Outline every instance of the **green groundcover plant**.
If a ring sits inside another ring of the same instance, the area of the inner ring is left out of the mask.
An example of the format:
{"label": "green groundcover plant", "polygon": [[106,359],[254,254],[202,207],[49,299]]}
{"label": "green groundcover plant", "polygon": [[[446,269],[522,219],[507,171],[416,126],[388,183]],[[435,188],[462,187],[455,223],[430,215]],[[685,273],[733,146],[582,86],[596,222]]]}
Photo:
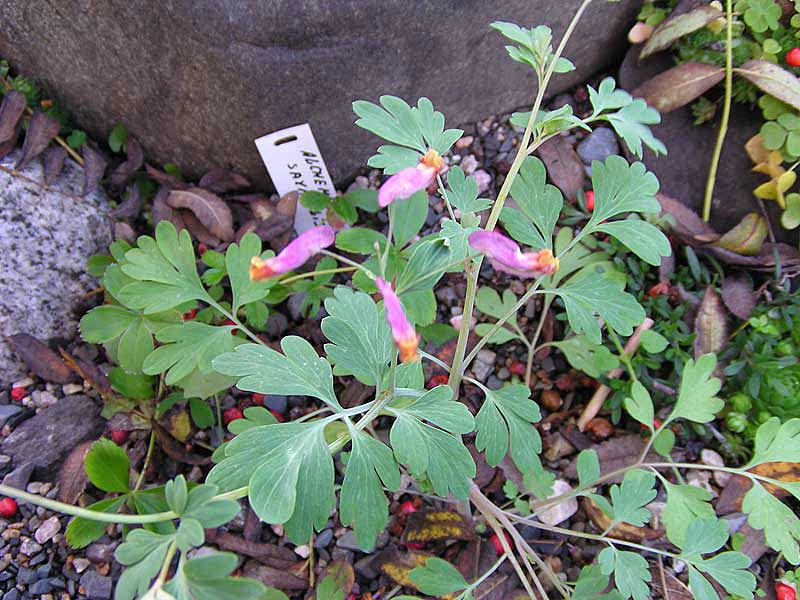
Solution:
{"label": "green groundcover plant", "polygon": [[[603,330],[629,337],[646,312],[626,289],[626,277],[587,250],[595,234],[613,237],[649,264],[670,253],[669,240],[647,219],[659,213],[658,181],[642,164],[614,156],[591,165],[595,208],[582,228],[555,228],[564,201],[558,189],[546,183],[545,167],[532,153],[545,141],[575,127],[587,129],[599,121],[612,125],[633,154],[666,151],[647,126],[660,122],[657,112],[606,80],[588,93],[594,111],[582,120],[567,106],[554,111],[541,110],[550,77],[574,67],[560,54],[589,0],[585,0],[556,49],[546,26],[529,29],[505,22],[492,25],[510,41],[509,56],[533,69],[540,84],[531,112],[514,116],[526,128],[516,157],[495,202],[479,198],[477,183],[456,167],[443,174],[443,156],[463,133],[444,126],[444,118],[425,97],[412,106],[397,97],[382,96],[379,103],[355,102],[356,124],[386,141],[368,163],[390,175],[377,194],[378,207],[388,212],[388,233],[355,227],[337,233],[325,225],[304,233],[276,256],[262,250],[260,238],[250,233],[205,263],[211,267],[201,278],[189,234],[164,221],[130,248],[118,244],[100,270],[110,302],[87,313],[81,324],[84,339],[104,344],[113,360],[128,374],[160,377],[163,385],[181,389],[186,398],[204,398],[232,386],[250,392],[306,396],[319,401],[319,409],[299,420],[280,423],[264,408],[254,407],[229,425],[234,437],[216,449],[213,467],[203,485],[189,484],[181,475],[157,487],[130,486],[128,457],[110,440],[95,443],[85,465],[92,482],[111,496],[88,508],[71,506],[0,485],[0,493],[74,515],[66,535],[73,546],[83,546],[102,534],[104,523],[130,526],[115,558],[126,567],[116,587],[116,599],[279,599],[287,596],[252,579],[232,576],[238,557],[224,552],[193,557],[192,549],[204,545],[205,531],[232,520],[245,497],[262,522],[282,525],[290,541],[305,545],[338,508],[339,522],[354,529],[359,546],[368,552],[389,520],[387,491],[397,491],[405,473],[424,491],[474,504],[480,518],[497,533],[505,552],[489,571],[470,583],[448,562],[432,557],[409,574],[421,594],[466,598],[507,559],[531,598],[546,598],[544,579],[558,596],[575,599],[647,599],[652,584],[648,558],[671,558],[685,563],[692,593],[703,600],[717,598],[712,580],[732,595],[751,599],[757,583],[747,556],[733,549],[727,520],[716,517],[709,492],[666,477],[673,472],[702,469],[740,474],[752,482],[741,507],[752,527],[764,531],[767,543],[793,565],[800,563],[800,521],[792,509],[768,490],[776,485],[800,500],[800,484],[775,480],[750,470],[767,462],[800,462],[800,420],[769,419],[757,429],[752,460],[741,468],[675,463],[671,458],[674,422],[707,423],[722,409],[714,355],[686,360],[673,409],[656,427],[652,398],[643,384],[634,382],[623,408],[650,433],[646,449],[630,466],[602,475],[596,451],[584,450],[578,457],[579,485],[567,493],[552,495],[553,476],[540,462],[539,409],[527,385],[513,384],[494,391],[466,375],[473,358],[534,295],[544,296],[565,317],[573,336],[581,336],[587,364],[601,354]],[[281,296],[286,274],[322,254],[325,268],[293,277],[308,280],[347,272],[353,277],[324,298],[323,355],[301,336],[284,336],[279,351],[265,344],[245,322],[254,304]],[[642,525],[651,519],[647,506],[661,489],[667,498],[661,518],[670,544],[651,547],[609,536],[560,528],[542,523],[536,515],[558,503],[580,496],[591,498],[614,524]],[[417,329],[433,323],[437,311],[433,290],[446,272],[465,274],[464,318],[449,365],[420,350]],[[523,524],[558,534],[593,540],[606,546],[574,583],[561,580],[515,528]],[[480,266],[487,257],[496,269],[525,278],[526,290],[470,348],[469,337]],[[509,457],[523,475],[532,513],[497,507],[473,482],[477,469],[462,437],[471,433],[490,466]],[[429,204],[426,188],[435,182],[449,213],[434,233],[418,238]],[[344,409],[334,377],[357,380],[375,390],[371,400]],[[421,361],[435,362],[449,373],[448,383],[425,390]],[[475,416],[459,399],[464,382],[478,387],[485,396]],[[227,319],[182,320],[180,314],[197,307]],[[334,456],[348,452],[341,480],[335,474]],[[319,597],[339,598],[326,579],[318,591]],[[389,436],[379,439],[372,426],[379,417]],[[494,230],[501,222],[511,238]],[[518,208],[504,205],[512,197]]]}

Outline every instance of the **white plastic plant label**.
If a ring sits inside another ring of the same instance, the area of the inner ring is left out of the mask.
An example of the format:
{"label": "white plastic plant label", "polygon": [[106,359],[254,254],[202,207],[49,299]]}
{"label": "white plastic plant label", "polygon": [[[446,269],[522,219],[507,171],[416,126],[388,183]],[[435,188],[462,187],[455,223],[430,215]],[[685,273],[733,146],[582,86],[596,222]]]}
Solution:
{"label": "white plastic plant label", "polygon": [[[322,192],[331,197],[335,196],[335,189],[331,178],[308,123],[276,131],[256,139],[255,143],[278,194],[282,196],[293,191],[303,192],[310,190]],[[295,232],[301,233],[312,227],[325,223],[326,217],[324,212],[312,213],[298,202],[294,223]]]}

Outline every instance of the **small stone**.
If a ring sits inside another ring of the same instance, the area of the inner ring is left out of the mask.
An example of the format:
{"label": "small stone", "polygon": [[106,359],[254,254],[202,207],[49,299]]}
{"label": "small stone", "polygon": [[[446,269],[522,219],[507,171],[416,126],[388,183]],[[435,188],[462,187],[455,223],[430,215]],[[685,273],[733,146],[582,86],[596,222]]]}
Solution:
{"label": "small stone", "polygon": [[281,414],[285,413],[287,408],[287,402],[288,400],[286,396],[278,395],[264,395],[264,406],[269,409],[277,412]]}
{"label": "small stone", "polygon": [[308,545],[303,545],[295,547],[294,551],[297,555],[303,559],[309,558],[310,550]]}
{"label": "small stone", "polygon": [[37,543],[33,540],[29,538],[25,538],[20,545],[19,552],[27,556],[32,556],[42,550],[42,546]]}
{"label": "small stone", "polygon": [[339,538],[336,542],[336,546],[343,549],[347,550],[360,551],[361,549],[356,540],[355,533],[351,531],[347,531],[346,533]]}
{"label": "small stone", "polygon": [[111,598],[112,588],[113,583],[111,577],[100,576],[96,571],[88,571],[80,578],[80,585],[84,588],[86,597],[92,600],[107,600]]}
{"label": "small stone", "polygon": [[576,151],[585,165],[591,165],[593,160],[603,161],[610,156],[619,154],[619,146],[616,135],[610,128],[605,127],[601,127],[596,129],[577,145]]}
{"label": "small stone", "polygon": [[17,578],[18,582],[25,585],[29,585],[33,583],[37,580],[37,575],[35,570],[26,568],[24,567],[20,567],[17,573]]}
{"label": "small stone", "polygon": [[570,455],[575,452],[575,447],[559,433],[557,432],[547,438],[547,448],[543,456],[549,461],[555,461]]}
{"label": "small stone", "polygon": [[19,489],[25,489],[30,478],[34,470],[34,465],[31,463],[25,463],[7,474],[3,479],[2,484]]}
{"label": "small stone", "polygon": [[543,407],[552,412],[560,409],[563,403],[561,396],[557,390],[549,389],[551,390],[543,390],[541,394],[541,402]]}
{"label": "small stone", "polygon": [[[541,521],[547,525],[554,526],[565,521],[577,512],[578,508],[578,503],[576,498],[572,497],[557,504],[550,508],[540,512],[538,516]],[[553,492],[549,498],[553,498],[569,492],[572,488],[569,483],[561,479],[557,479],[554,483],[553,488]]]}
{"label": "small stone", "polygon": [[488,191],[491,185],[492,181],[492,177],[485,170],[479,169],[472,174],[478,186],[478,190],[479,194],[484,193]]}
{"label": "small stone", "polygon": [[34,384],[34,380],[30,377],[25,377],[12,383],[10,387],[28,387]]}
{"label": "small stone", "polygon": [[57,403],[58,399],[51,393],[47,391],[35,391],[32,395],[33,404],[38,408],[45,408],[53,405]]}
{"label": "small stone", "polygon": [[116,545],[114,544],[106,544],[95,542],[87,547],[85,552],[86,558],[95,563],[105,563],[110,562],[113,558]]}
{"label": "small stone", "polygon": [[67,396],[82,393],[84,388],[83,389],[83,385],[75,383],[69,383],[62,386],[62,391],[65,396]]}
{"label": "small stone", "polygon": [[36,531],[34,537],[39,544],[44,544],[55,536],[61,529],[61,524],[57,516],[53,516],[42,523]]}
{"label": "small stone", "polygon": [[51,583],[47,579],[43,579],[36,582],[29,587],[28,592],[34,595],[41,595],[49,593],[52,589]]}
{"label": "small stone", "polygon": [[318,549],[327,547],[333,539],[333,530],[329,528],[325,529],[317,535],[314,541],[314,547]]}
{"label": "small stone", "polygon": [[89,559],[83,558],[75,558],[72,563],[74,569],[77,573],[81,573],[85,571],[89,567],[90,563]]}
{"label": "small stone", "polygon": [[0,405],[0,429],[4,426],[7,420],[18,413],[23,409],[18,405],[8,404],[10,405]]}
{"label": "small stone", "polygon": [[[723,467],[725,466],[723,458],[719,453],[711,449],[703,449],[701,453],[701,461],[704,465],[716,467]],[[713,474],[714,481],[721,487],[725,487],[732,475],[732,474],[721,471],[714,471]]]}
{"label": "small stone", "polygon": [[461,137],[455,144],[456,149],[464,149],[469,147],[474,141],[474,137],[470,135]]}
{"label": "small stone", "polygon": [[20,600],[21,596],[19,591],[15,588],[12,588],[12,589],[3,595],[2,600]]}
{"label": "small stone", "polygon": [[460,165],[465,174],[470,175],[475,172],[479,165],[477,158],[473,155],[468,155],[462,158]]}

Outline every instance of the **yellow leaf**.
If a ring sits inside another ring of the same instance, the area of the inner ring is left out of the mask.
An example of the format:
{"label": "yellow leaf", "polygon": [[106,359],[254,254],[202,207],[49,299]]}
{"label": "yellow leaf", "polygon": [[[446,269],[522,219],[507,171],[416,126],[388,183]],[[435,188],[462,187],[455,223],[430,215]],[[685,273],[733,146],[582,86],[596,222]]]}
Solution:
{"label": "yellow leaf", "polygon": [[716,243],[716,245],[738,254],[746,256],[758,254],[768,233],[768,229],[766,221],[763,216],[757,213],[749,213],[742,220],[742,221],[722,236]]}
{"label": "yellow leaf", "polygon": [[191,431],[191,425],[189,416],[186,411],[182,411],[170,417],[169,430],[173,437],[182,442],[185,442]]}
{"label": "yellow leaf", "polygon": [[757,165],[760,163],[766,163],[769,159],[770,155],[770,151],[765,148],[763,144],[763,139],[760,134],[756,134],[748,140],[748,141],[745,145],[745,149],[751,161]]}

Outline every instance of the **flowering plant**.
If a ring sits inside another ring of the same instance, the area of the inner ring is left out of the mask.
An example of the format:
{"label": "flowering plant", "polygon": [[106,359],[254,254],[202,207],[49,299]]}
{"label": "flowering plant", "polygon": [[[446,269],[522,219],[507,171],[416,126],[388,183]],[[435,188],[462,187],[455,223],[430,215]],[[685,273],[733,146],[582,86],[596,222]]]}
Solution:
{"label": "flowering plant", "polygon": [[[698,599],[717,598],[712,579],[731,594],[751,599],[756,582],[744,553],[723,549],[729,539],[728,524],[715,516],[707,491],[667,479],[661,471],[700,468],[741,474],[753,483],[742,504],[752,527],[765,530],[767,543],[795,564],[800,562],[800,519],[765,486],[779,486],[800,498],[798,487],[751,470],[768,462],[800,460],[800,420],[769,420],[757,431],[755,457],[741,469],[672,462],[674,421],[709,422],[722,407],[713,354],[686,363],[674,408],[658,423],[645,386],[635,381],[624,408],[647,430],[650,439],[637,461],[614,471],[604,471],[595,450],[584,450],[577,459],[578,486],[562,493],[553,493],[554,476],[541,463],[540,410],[527,385],[515,384],[493,390],[469,375],[469,366],[483,347],[536,295],[545,298],[540,320],[551,307],[563,312],[573,336],[580,337],[584,365],[602,359],[602,331],[629,337],[646,314],[625,288],[625,278],[586,248],[595,234],[611,235],[651,265],[670,253],[669,240],[646,218],[659,212],[657,179],[642,165],[614,156],[592,165],[593,212],[580,229],[556,228],[564,201],[560,190],[546,183],[545,167],[532,153],[544,142],[569,129],[603,121],[615,128],[633,154],[665,150],[649,131],[659,114],[606,80],[589,91],[593,112],[582,120],[567,106],[551,112],[540,109],[552,74],[573,69],[561,51],[589,0],[584,2],[557,49],[552,48],[550,30],[496,22],[493,26],[511,41],[510,57],[534,69],[540,87],[531,111],[514,117],[525,129],[518,151],[495,202],[479,198],[477,183],[456,167],[445,172],[445,154],[464,132],[444,128],[444,117],[423,97],[413,107],[396,97],[382,96],[379,105],[356,101],[357,124],[387,141],[368,162],[390,175],[378,193],[378,204],[389,212],[386,233],[355,227],[337,233],[325,225],[303,233],[276,256],[262,251],[260,239],[252,233],[231,244],[216,268],[215,285],[226,279],[230,300],[222,300],[199,274],[190,236],[164,221],[132,248],[117,247],[102,280],[112,302],[88,313],[81,324],[85,339],[103,343],[124,369],[162,377],[163,385],[181,387],[185,396],[203,398],[231,386],[255,393],[309,396],[319,402],[319,409],[299,420],[281,423],[265,409],[254,406],[229,425],[234,437],[217,448],[205,484],[191,487],[182,476],[147,491],[164,501],[158,511],[129,502],[143,491],[103,479],[103,468],[127,470],[127,458],[111,442],[98,445],[87,464],[97,487],[119,495],[87,508],[72,507],[0,486],[0,492],[76,515],[67,533],[72,544],[81,546],[96,538],[98,521],[145,525],[128,533],[115,558],[127,567],[117,586],[116,598],[286,598],[252,580],[229,576],[237,561],[226,552],[192,559],[190,550],[205,543],[205,531],[234,518],[244,497],[262,522],[282,526],[290,540],[302,545],[325,526],[338,501],[339,522],[353,528],[359,547],[370,551],[389,518],[386,490],[398,491],[404,473],[423,491],[472,503],[498,538],[503,554],[490,571],[471,583],[446,561],[428,557],[408,575],[420,593],[466,598],[507,559],[530,598],[547,598],[544,580],[564,598],[648,598],[651,576],[645,555],[674,558],[687,564],[689,587]],[[321,272],[352,273],[351,285],[339,284],[325,301],[323,356],[303,337],[286,335],[274,349],[240,320],[247,306],[274,297],[289,279],[319,277]],[[448,364],[420,349],[417,329],[436,320],[435,287],[446,273],[463,273],[466,281],[463,315],[452,361]],[[585,566],[577,583],[565,583],[515,528],[520,524],[604,543],[596,565]],[[481,264],[487,256],[495,269],[526,280],[526,292],[497,315],[497,321],[471,345],[470,335]],[[471,434],[489,466],[510,460],[521,474],[531,514],[496,506],[474,482],[477,467],[463,440]],[[540,520],[547,508],[577,497],[589,498],[610,523],[600,535],[560,528]],[[615,532],[623,525],[641,526],[650,519],[649,505],[661,487],[667,498],[661,517],[669,543],[655,548],[628,541]],[[435,184],[449,214],[432,234],[417,237],[427,215],[428,187]],[[354,379],[375,390],[371,400],[346,408],[340,401],[341,383]],[[226,320],[221,324],[181,320],[181,312],[200,303]],[[426,390],[421,362],[432,361],[448,373],[447,382]],[[344,266],[295,275],[288,274],[319,254]],[[480,389],[483,399],[475,414],[460,400],[465,382]],[[340,485],[336,484],[335,456],[349,450]],[[131,352],[130,335],[143,338],[146,352]],[[389,436],[376,436],[373,426],[378,418]],[[133,506],[135,514],[117,514],[123,505]]]}

